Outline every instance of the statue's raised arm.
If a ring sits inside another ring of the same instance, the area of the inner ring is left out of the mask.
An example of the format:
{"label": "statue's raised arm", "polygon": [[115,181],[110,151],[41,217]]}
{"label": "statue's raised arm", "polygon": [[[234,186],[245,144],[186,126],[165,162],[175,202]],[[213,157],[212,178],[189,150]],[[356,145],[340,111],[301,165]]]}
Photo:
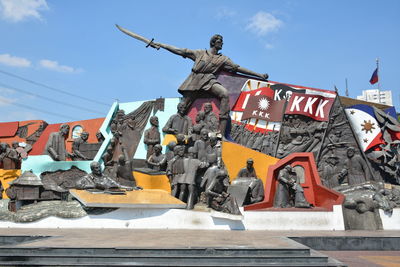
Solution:
{"label": "statue's raised arm", "polygon": [[218,52],[222,49],[223,43],[223,37],[218,34],[211,37],[209,50],[193,50],[185,48],[178,48],[171,45],[153,42],[154,39],[148,39],[137,34],[129,31],[117,25],[116,26],[124,33],[136,39],[146,43],[146,47],[152,47],[158,49],[162,48],[185,58],[189,58],[194,61],[191,73],[188,77],[178,89],[179,93],[183,94],[183,100],[186,112],[196,98],[198,98],[199,92],[208,92],[216,97],[220,100],[220,123],[219,127],[221,134],[225,135],[225,130],[230,111],[228,90],[217,80],[216,74],[222,70],[235,73],[240,73],[253,76],[265,80],[269,78],[268,74],[261,74],[242,67],[236,64],[228,57]]}

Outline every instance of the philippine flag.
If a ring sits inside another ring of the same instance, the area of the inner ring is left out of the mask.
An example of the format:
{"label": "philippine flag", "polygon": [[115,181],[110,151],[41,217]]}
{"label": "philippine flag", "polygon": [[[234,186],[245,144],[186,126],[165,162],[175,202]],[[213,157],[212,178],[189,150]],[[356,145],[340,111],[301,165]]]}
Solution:
{"label": "philippine flag", "polygon": [[373,107],[367,105],[359,104],[360,105],[355,105],[345,109],[348,118],[352,128],[358,139],[363,151],[367,151],[367,150],[376,146],[384,143],[382,136],[381,130],[375,116]]}
{"label": "philippine flag", "polygon": [[376,68],[371,77],[369,82],[372,84],[373,84],[377,83],[379,79],[378,74],[378,68]]}

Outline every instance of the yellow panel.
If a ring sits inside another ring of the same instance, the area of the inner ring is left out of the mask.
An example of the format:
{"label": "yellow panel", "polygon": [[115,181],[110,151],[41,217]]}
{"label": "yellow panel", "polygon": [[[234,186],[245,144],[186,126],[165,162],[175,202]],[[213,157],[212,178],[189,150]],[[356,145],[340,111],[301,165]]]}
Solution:
{"label": "yellow panel", "polygon": [[177,140],[175,136],[175,135],[170,134],[166,134],[164,137],[162,144],[164,146],[168,145],[170,143],[168,142],[174,141],[176,142]]}
{"label": "yellow panel", "polygon": [[222,142],[222,157],[227,169],[230,176],[231,180],[235,179],[238,173],[242,168],[246,167],[246,163],[248,158],[252,158],[254,161],[254,167],[259,178],[263,181],[264,185],[266,180],[268,169],[270,165],[274,165],[279,159],[275,158],[259,152],[231,142]]}
{"label": "yellow panel", "polygon": [[186,204],[178,199],[173,197],[168,193],[162,190],[148,190],[126,191],[126,195],[117,195],[98,193],[92,193],[85,190],[81,190],[71,189],[70,193],[85,205],[91,207],[89,206],[106,207],[133,207],[146,206],[151,207],[151,205],[166,206],[180,206],[185,207]]}
{"label": "yellow panel", "polygon": [[138,186],[142,187],[144,189],[158,189],[163,190],[169,193],[171,192],[171,188],[169,180],[167,176],[165,175],[150,175],[135,171],[134,170],[133,174],[135,178],[137,185]]}
{"label": "yellow panel", "polygon": [[9,186],[9,182],[13,181],[15,179],[22,174],[20,169],[10,170],[8,170],[0,169],[0,180],[3,186],[4,190],[3,195],[3,199],[8,199],[8,197],[5,192],[5,191]]}

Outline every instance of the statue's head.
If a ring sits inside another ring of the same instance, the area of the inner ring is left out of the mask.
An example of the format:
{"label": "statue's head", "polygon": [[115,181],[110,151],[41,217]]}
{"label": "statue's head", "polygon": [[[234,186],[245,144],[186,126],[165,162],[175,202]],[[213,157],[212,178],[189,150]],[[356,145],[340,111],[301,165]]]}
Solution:
{"label": "statue's head", "polygon": [[292,169],[291,165],[287,165],[283,168],[290,172],[292,171]]}
{"label": "statue's head", "polygon": [[200,132],[202,129],[203,125],[199,124],[195,124],[193,127],[193,133],[200,134]]}
{"label": "statue's head", "polygon": [[93,161],[90,165],[91,170],[93,174],[97,175],[101,175],[102,174],[101,170],[101,166],[100,165],[97,161]]}
{"label": "statue's head", "polygon": [[218,171],[217,174],[217,179],[224,179],[228,175],[225,169],[222,169]]}
{"label": "statue's head", "polygon": [[175,145],[174,151],[174,155],[176,155],[180,157],[184,157],[185,151],[185,147],[181,145],[177,145],[176,147]]}
{"label": "statue's head", "polygon": [[60,127],[60,131],[63,136],[68,136],[70,128],[71,127],[67,124],[62,124]]}
{"label": "statue's head", "polygon": [[354,156],[355,152],[355,148],[353,147],[349,147],[347,150],[347,156],[350,158]]}
{"label": "statue's head", "polygon": [[188,151],[188,155],[193,158],[195,158],[197,153],[196,154],[196,149],[193,147],[189,147]]}
{"label": "statue's head", "polygon": [[182,144],[184,145],[185,144],[185,140],[186,138],[184,134],[180,133],[176,135],[176,139],[178,144],[182,145]]}
{"label": "statue's head", "polygon": [[221,50],[223,45],[223,39],[222,35],[216,34],[212,36],[210,40],[210,48],[215,47],[217,50]]}
{"label": "statue's head", "polygon": [[205,103],[204,106],[204,113],[207,114],[211,112],[212,112],[213,108],[211,103],[207,102],[209,103]]}
{"label": "statue's head", "polygon": [[185,104],[182,102],[180,102],[177,106],[177,110],[180,115],[183,116],[185,113]]}
{"label": "statue's head", "polygon": [[89,133],[87,132],[82,132],[80,136],[82,140],[87,141],[89,136]]}
{"label": "statue's head", "polygon": [[159,125],[159,121],[157,116],[153,116],[150,118],[150,122],[152,126],[158,127]]}
{"label": "statue's head", "polygon": [[247,159],[247,168],[252,168],[254,164],[254,160],[252,158],[248,158],[250,159]]}
{"label": "statue's head", "polygon": [[199,111],[196,116],[196,122],[200,122],[200,121],[204,120],[205,116],[204,112],[203,111]]}
{"label": "statue's head", "polygon": [[0,152],[2,152],[6,151],[7,147],[6,143],[0,143]]}
{"label": "statue's head", "polygon": [[167,145],[167,149],[168,147],[169,151],[173,151],[175,147],[177,144],[175,141],[170,141]]}
{"label": "statue's head", "polygon": [[17,141],[13,141],[12,143],[12,147],[15,149],[19,147],[19,143]]}
{"label": "statue's head", "polygon": [[154,147],[154,151],[156,154],[160,154],[162,150],[162,146],[160,144],[156,144]]}
{"label": "statue's head", "polygon": [[209,138],[208,133],[209,135],[209,131],[208,130],[203,128],[200,132],[201,138],[202,140],[207,141]]}

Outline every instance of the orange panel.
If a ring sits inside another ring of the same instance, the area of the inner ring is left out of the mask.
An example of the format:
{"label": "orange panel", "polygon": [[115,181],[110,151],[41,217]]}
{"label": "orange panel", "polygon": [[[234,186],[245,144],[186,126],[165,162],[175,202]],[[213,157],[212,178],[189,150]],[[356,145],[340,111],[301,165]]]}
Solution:
{"label": "orange panel", "polygon": [[231,180],[235,179],[239,171],[246,166],[248,157],[254,159],[254,167],[258,176],[263,182],[264,186],[265,184],[268,170],[269,166],[274,165],[279,159],[275,158],[259,152],[231,142],[222,142],[222,157],[225,164],[227,168]]}
{"label": "orange panel", "polygon": [[137,185],[138,186],[142,187],[144,189],[158,189],[163,190],[169,193],[171,192],[171,188],[168,177],[165,175],[150,175],[135,171],[134,170],[133,174],[135,178]]}

